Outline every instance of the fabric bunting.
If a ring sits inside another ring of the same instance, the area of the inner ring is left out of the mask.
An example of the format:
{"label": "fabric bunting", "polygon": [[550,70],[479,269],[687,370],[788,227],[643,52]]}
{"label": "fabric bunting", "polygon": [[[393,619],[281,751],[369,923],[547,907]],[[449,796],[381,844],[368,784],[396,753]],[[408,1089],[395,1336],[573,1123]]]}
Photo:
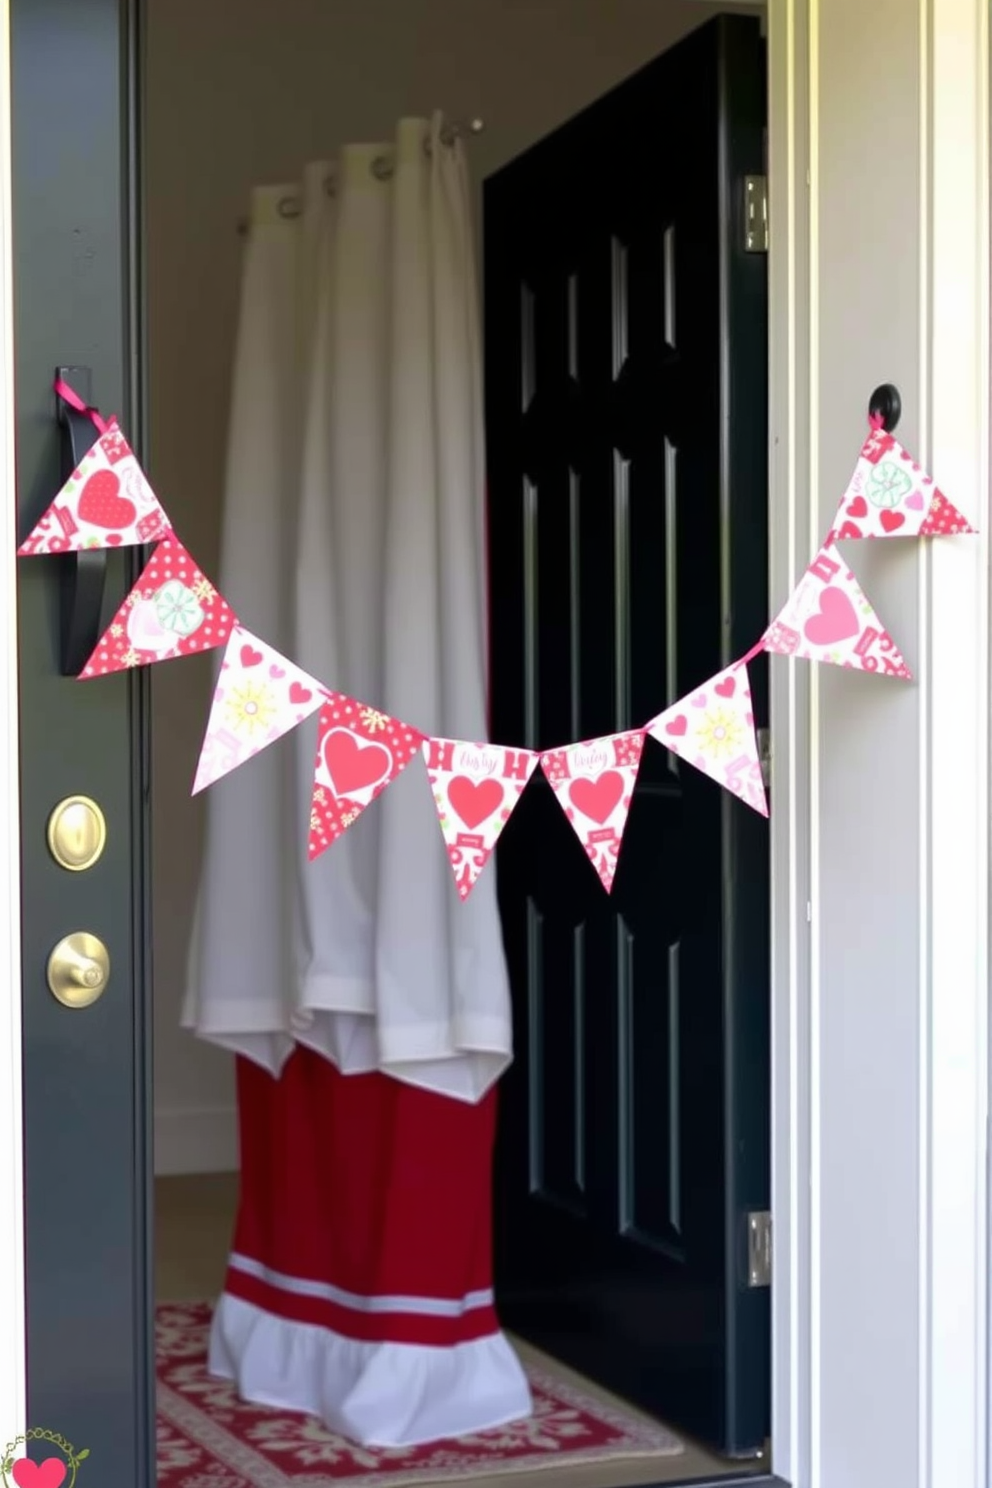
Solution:
{"label": "fabric bunting", "polygon": [[643,751],[645,732],[639,729],[609,735],[566,746],[540,755],[541,766],[563,810],[607,892],[612,890],[620,849]]}
{"label": "fabric bunting", "polygon": [[230,635],[213,698],[193,788],[194,795],[223,777],[304,721],[319,708],[326,695],[322,685],[257,636],[236,624]]}
{"label": "fabric bunting", "polygon": [[714,676],[693,692],[659,714],[647,727],[647,732],[673,753],[707,775],[763,816],[769,815],[755,732],[747,664],[735,663]]}
{"label": "fabric bunting", "polygon": [[538,763],[539,756],[529,750],[432,737],[423,742],[422,750],[459,897],[466,899],[492,853],[498,837]]}
{"label": "fabric bunting", "polygon": [[320,855],[355,821],[364,809],[402,772],[419,750],[425,738],[419,731],[383,712],[339,693],[325,693],[319,718],[308,850],[311,861]]}
{"label": "fabric bunting", "polygon": [[126,597],[79,676],[85,679],[105,675],[119,670],[210,650],[226,644],[236,621],[232,610],[174,535],[160,542],[131,592]]}

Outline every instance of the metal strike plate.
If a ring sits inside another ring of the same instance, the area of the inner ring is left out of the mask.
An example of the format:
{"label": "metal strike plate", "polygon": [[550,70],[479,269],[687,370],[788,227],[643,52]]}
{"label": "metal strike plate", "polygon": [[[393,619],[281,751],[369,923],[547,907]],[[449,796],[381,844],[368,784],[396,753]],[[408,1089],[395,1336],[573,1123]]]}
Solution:
{"label": "metal strike plate", "polygon": [[770,1211],[753,1211],[748,1213],[747,1222],[748,1288],[768,1287],[771,1283],[772,1249],[772,1224]]}
{"label": "metal strike plate", "polygon": [[767,177],[758,175],[749,175],[744,178],[744,250],[750,253],[767,253],[769,245],[768,202]]}

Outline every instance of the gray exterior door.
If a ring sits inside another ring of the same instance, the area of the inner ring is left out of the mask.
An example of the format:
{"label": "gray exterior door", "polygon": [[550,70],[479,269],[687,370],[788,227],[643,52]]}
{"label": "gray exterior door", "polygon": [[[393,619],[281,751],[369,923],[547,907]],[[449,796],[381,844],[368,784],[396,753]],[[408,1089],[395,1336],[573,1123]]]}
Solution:
{"label": "gray exterior door", "polygon": [[[91,1454],[79,1477],[105,1488],[130,1488],[154,1482],[154,1416],[151,1360],[149,1092],[150,1041],[146,983],[146,677],[138,672],[85,683],[62,673],[66,641],[78,643],[120,603],[144,555],[135,551],[87,556],[88,568],[69,555],[19,559],[24,1079],[29,1424],[59,1433]],[[138,266],[130,256],[137,203],[133,89],[137,86],[135,6],[118,0],[11,0],[12,92],[18,507],[18,539],[22,539],[54,496],[63,476],[65,455],[52,384],[58,365],[89,368],[91,385],[78,389],[106,414],[116,413],[141,457],[141,416],[136,394],[140,323]],[[104,995],[84,1010],[64,1007],[47,988],[49,954],[63,936],[90,931],[109,951],[110,972]],[[59,868],[46,843],[49,814],[62,799],[75,795],[91,797],[106,816],[106,848],[85,872]]]}

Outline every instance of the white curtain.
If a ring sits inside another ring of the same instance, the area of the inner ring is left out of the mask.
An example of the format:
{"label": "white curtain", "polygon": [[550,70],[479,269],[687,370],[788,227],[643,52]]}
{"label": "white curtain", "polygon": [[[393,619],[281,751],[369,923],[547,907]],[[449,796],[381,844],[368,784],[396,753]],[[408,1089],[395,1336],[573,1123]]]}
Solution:
{"label": "white curtain", "polygon": [[[335,162],[310,165],[302,187],[257,190],[246,258],[233,395],[220,586],[242,621],[327,684],[436,735],[482,741],[486,736],[484,614],[484,481],[479,313],[468,179],[462,146],[444,142],[439,118],[400,121],[394,145],[347,146]],[[305,860],[316,723],[211,788],[205,863],[184,1025],[278,1072],[296,1040],[330,1057],[343,1072],[379,1069],[426,1088],[474,1102],[492,1085],[511,1058],[511,1023],[492,864],[464,904],[455,893],[429,788],[417,760],[317,863]]]}
{"label": "white curtain", "polygon": [[[512,1057],[509,997],[492,864],[464,903],[459,902],[421,760],[410,766],[313,865],[306,850],[316,733],[315,718],[208,790],[205,855],[183,1024],[237,1054],[242,1178],[236,1236],[211,1338],[211,1369],[234,1379],[244,1398],[316,1413],[331,1427],[369,1444],[399,1445],[493,1427],[530,1411],[524,1372],[498,1326],[492,1295],[490,1174],[497,1079]],[[325,683],[434,735],[482,741],[486,736],[483,452],[479,310],[465,157],[437,118],[401,120],[392,145],[346,146],[335,161],[309,165],[302,184],[255,190],[245,255],[232,398],[219,587],[244,623]]]}

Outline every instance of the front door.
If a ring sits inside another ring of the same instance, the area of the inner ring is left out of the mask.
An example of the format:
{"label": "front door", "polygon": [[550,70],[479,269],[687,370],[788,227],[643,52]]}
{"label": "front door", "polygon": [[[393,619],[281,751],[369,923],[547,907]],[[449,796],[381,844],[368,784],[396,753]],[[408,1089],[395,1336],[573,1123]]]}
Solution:
{"label": "front door", "polygon": [[[131,553],[87,554],[84,567],[69,555],[19,559],[24,1081],[29,1423],[90,1452],[79,1479],[106,1488],[132,1488],[153,1482],[154,1424],[149,1326],[149,1159],[147,1127],[150,1045],[146,1020],[144,870],[146,799],[141,761],[145,676],[138,672],[86,683],[62,673],[66,661],[125,595],[140,557]],[[120,0],[11,0],[14,269],[17,416],[18,538],[24,538],[67,474],[53,385],[56,367],[72,364],[79,393],[113,415],[140,449],[134,365],[138,334],[137,266],[127,259],[138,164],[127,101],[136,38],[130,6]],[[87,932],[105,944],[111,965],[105,992],[86,1009],[66,1007],[48,990],[47,965],[54,946],[73,932]],[[58,803],[76,794],[93,799],[106,819],[106,845],[96,864],[81,871],[59,866],[46,844],[49,816]]]}
{"label": "front door", "polygon": [[[494,737],[543,749],[642,724],[747,650],[767,623],[766,258],[745,248],[746,176],[763,174],[764,56],[758,21],[728,16],[709,23],[487,182],[485,195],[486,355]],[[763,819],[649,739],[611,897],[607,897],[539,771],[502,835],[497,871],[515,1007],[516,1060],[502,1091],[496,1275],[504,1323],[590,1375],[730,1454],[754,1453],[769,1431],[770,1365],[769,1292],[749,1271],[749,1224],[769,1206],[769,835]],[[765,661],[751,667],[757,725],[768,722]]]}

